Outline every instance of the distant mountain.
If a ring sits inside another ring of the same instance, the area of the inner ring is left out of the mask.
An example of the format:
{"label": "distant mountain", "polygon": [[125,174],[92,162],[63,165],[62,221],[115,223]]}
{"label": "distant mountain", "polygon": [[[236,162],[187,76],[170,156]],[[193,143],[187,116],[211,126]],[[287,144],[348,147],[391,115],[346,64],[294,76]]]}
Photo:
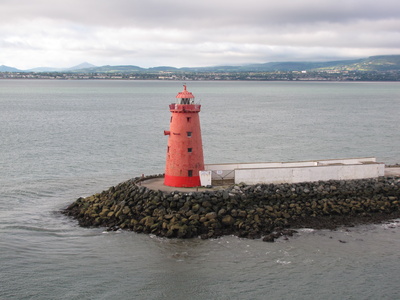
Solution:
{"label": "distant mountain", "polygon": [[150,71],[161,71],[159,72],[166,71],[175,71],[179,70],[178,68],[167,66],[160,66],[158,67],[154,67],[147,69]]}
{"label": "distant mountain", "polygon": [[329,61],[325,62],[272,62],[266,63],[235,66],[220,66],[202,67],[190,68],[192,67],[177,68],[169,66],[163,66],[148,68],[143,68],[131,65],[123,65],[113,66],[107,65],[99,67],[86,62],[70,68],[36,68],[25,71],[6,66],[0,66],[0,72],[61,72],[84,73],[118,73],[122,74],[137,73],[172,72],[224,72],[228,73],[241,72],[275,72],[280,71],[284,72],[297,71],[325,71],[329,70],[344,71],[400,71],[400,55],[387,55],[383,56],[372,56],[367,58],[354,60]]}
{"label": "distant mountain", "polygon": [[0,72],[21,72],[21,70],[11,67],[3,65],[1,65],[0,68]]}
{"label": "distant mountain", "polygon": [[193,68],[185,68],[179,69],[189,72],[191,71],[196,72],[265,72],[288,71],[309,71],[313,70],[320,71],[324,70],[361,71],[379,71],[400,70],[400,55],[389,55],[385,56],[373,56],[368,58],[353,60],[330,61],[324,62],[272,62],[261,64],[253,64],[241,66],[221,66],[215,67]]}
{"label": "distant mountain", "polygon": [[138,67],[139,66],[125,65],[116,66],[104,65],[106,66],[94,67],[87,68],[81,69],[76,69],[71,72],[78,73],[123,73],[121,74],[136,72],[141,72],[146,71],[146,69]]}
{"label": "distant mountain", "polygon": [[359,60],[352,63],[344,63],[331,66],[320,67],[321,70],[340,70],[345,71],[343,70],[350,71],[400,71],[400,55],[386,55],[384,56],[372,56],[368,58]]}
{"label": "distant mountain", "polygon": [[273,62],[264,64],[252,65],[245,66],[242,68],[254,71],[292,71],[296,71],[311,70],[315,69],[331,67],[340,66],[344,64],[351,64],[357,62],[361,60],[347,60],[345,61],[339,61],[317,62]]}
{"label": "distant mountain", "polygon": [[21,72],[38,72],[36,73],[45,72],[60,72],[64,70],[61,68],[44,67],[36,67],[38,68],[34,68],[26,70],[22,70]]}
{"label": "distant mountain", "polygon": [[70,71],[84,69],[92,68],[96,68],[97,66],[94,65],[87,62],[83,62],[85,63],[82,63],[78,65],[71,67],[72,68],[63,69],[63,71]]}
{"label": "distant mountain", "polygon": [[92,68],[96,67],[95,65],[85,62],[78,65],[68,68],[59,68],[45,67],[41,67],[25,70],[25,72],[66,72],[88,68]]}

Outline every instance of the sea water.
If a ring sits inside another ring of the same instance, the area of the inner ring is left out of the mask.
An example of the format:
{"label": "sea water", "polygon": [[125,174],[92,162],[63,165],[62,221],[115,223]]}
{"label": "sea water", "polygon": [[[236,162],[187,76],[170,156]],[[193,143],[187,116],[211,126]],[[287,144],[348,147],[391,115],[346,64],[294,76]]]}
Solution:
{"label": "sea water", "polygon": [[[168,130],[170,114],[168,106],[182,89],[182,81],[68,81],[46,80],[1,80],[0,89],[0,299],[398,299],[400,292],[400,225],[397,219],[387,223],[339,229],[335,231],[302,229],[292,238],[271,243],[228,236],[209,240],[192,239],[186,240],[167,239],[125,231],[107,232],[102,228],[82,228],[59,212],[80,196],[89,196],[135,176],[163,173],[167,140],[162,130]],[[294,82],[197,81],[185,83],[203,107],[200,114],[205,158],[206,163],[291,161],[372,156],[388,164],[400,163],[400,83],[376,82]]]}

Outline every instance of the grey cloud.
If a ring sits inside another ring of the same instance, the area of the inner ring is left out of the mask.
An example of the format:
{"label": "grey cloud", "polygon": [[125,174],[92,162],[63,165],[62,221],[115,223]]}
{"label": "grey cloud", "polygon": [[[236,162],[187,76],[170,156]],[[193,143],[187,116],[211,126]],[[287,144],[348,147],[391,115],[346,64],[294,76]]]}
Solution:
{"label": "grey cloud", "polygon": [[4,18],[35,18],[39,17],[60,19],[87,24],[112,26],[175,27],[189,27],[204,26],[208,27],[237,25],[246,26],[276,24],[281,25],[297,23],[332,22],[348,22],[359,19],[374,19],[400,18],[400,2],[396,0],[383,0],[379,1],[363,0],[333,0],[329,1],[313,0],[294,1],[290,0],[272,1],[258,0],[236,1],[216,1],[206,0],[200,1],[166,0],[113,0],[72,0],[66,1],[38,0],[34,1],[24,0],[13,1],[3,0],[0,4],[0,8]]}
{"label": "grey cloud", "polygon": [[25,48],[37,49],[36,58],[49,54],[44,60],[57,59],[57,55],[76,59],[89,60],[88,56],[97,64],[110,64],[114,63],[146,65],[168,64],[178,66],[194,66],[222,64],[232,61],[239,63],[248,63],[290,59],[295,60],[358,57],[379,54],[393,54],[400,51],[400,2],[396,0],[373,1],[369,0],[246,0],[206,0],[198,1],[176,0],[71,0],[65,1],[43,0],[1,0],[0,5],[0,45],[2,49],[19,48],[20,62]]}

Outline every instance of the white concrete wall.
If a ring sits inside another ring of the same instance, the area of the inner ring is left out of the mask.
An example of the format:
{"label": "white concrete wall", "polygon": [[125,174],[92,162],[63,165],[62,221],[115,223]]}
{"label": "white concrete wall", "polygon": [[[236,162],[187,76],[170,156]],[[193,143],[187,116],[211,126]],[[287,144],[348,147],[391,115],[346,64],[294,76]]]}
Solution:
{"label": "white concrete wall", "polygon": [[[235,179],[235,174],[234,170],[243,169],[254,169],[277,168],[285,168],[304,167],[319,166],[339,164],[349,165],[350,164],[354,164],[375,163],[376,159],[372,157],[366,158],[354,158],[340,159],[318,160],[312,161],[290,162],[273,162],[251,163],[242,163],[220,164],[209,164],[205,165],[205,170],[212,171],[212,180],[230,179]],[[287,174],[287,172],[282,171],[282,174]],[[290,175],[281,175],[285,177]]]}
{"label": "white concrete wall", "polygon": [[318,160],[317,163],[319,165],[341,164],[357,164],[370,163],[374,163],[376,162],[376,158],[372,157],[367,157],[369,158],[356,158],[338,159],[322,160]]}
{"label": "white concrete wall", "polygon": [[309,167],[272,168],[254,169],[235,169],[235,183],[237,184],[243,182],[247,184],[268,183],[292,183],[316,181],[323,180],[344,180],[370,178],[380,177],[384,175],[384,164],[376,163],[369,163],[365,164],[358,164],[352,165],[348,164],[340,165],[332,165]]}
{"label": "white concrete wall", "polygon": [[317,165],[317,161],[304,161],[302,162],[272,162],[250,163],[242,163],[220,164],[209,164],[205,165],[205,169],[208,170],[230,170],[246,168],[262,168],[279,167],[306,166],[310,166]]}
{"label": "white concrete wall", "polygon": [[211,164],[205,165],[205,170],[212,170],[212,180],[229,179],[234,179],[235,175],[234,170],[241,169],[251,169],[274,168],[282,168],[304,166],[317,166],[317,162],[311,161],[304,162],[287,162],[285,163],[281,162],[259,163],[246,163],[224,164]]}
{"label": "white concrete wall", "polygon": [[265,183],[282,183],[284,182],[291,183],[324,180],[341,180],[371,178],[384,176],[384,164],[380,163],[376,163],[376,159],[372,157],[366,158],[335,159],[297,162],[279,162],[257,163],[214,164],[205,165],[205,170],[212,171],[212,180],[230,179],[234,179],[235,183],[243,182],[248,184]]}

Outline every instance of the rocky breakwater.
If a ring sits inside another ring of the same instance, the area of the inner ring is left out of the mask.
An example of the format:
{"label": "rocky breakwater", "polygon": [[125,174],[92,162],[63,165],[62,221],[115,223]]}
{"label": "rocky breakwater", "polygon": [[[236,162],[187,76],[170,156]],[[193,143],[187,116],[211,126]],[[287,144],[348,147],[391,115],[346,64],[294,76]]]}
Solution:
{"label": "rocky breakwater", "polygon": [[345,181],[331,181],[293,184],[281,184],[235,185],[223,190],[214,191],[206,190],[195,192],[164,192],[157,190],[151,190],[139,184],[150,177],[129,180],[100,193],[84,198],[79,198],[65,209],[64,213],[77,219],[80,225],[86,227],[99,226],[106,227],[110,230],[123,229],[171,238],[190,238],[199,236],[203,238],[212,238],[230,234],[248,238],[262,238],[266,241],[272,241],[280,236],[293,234],[292,228],[310,227],[315,228],[335,228],[342,225],[349,226],[356,224],[379,222],[400,217],[400,177],[392,177]]}

